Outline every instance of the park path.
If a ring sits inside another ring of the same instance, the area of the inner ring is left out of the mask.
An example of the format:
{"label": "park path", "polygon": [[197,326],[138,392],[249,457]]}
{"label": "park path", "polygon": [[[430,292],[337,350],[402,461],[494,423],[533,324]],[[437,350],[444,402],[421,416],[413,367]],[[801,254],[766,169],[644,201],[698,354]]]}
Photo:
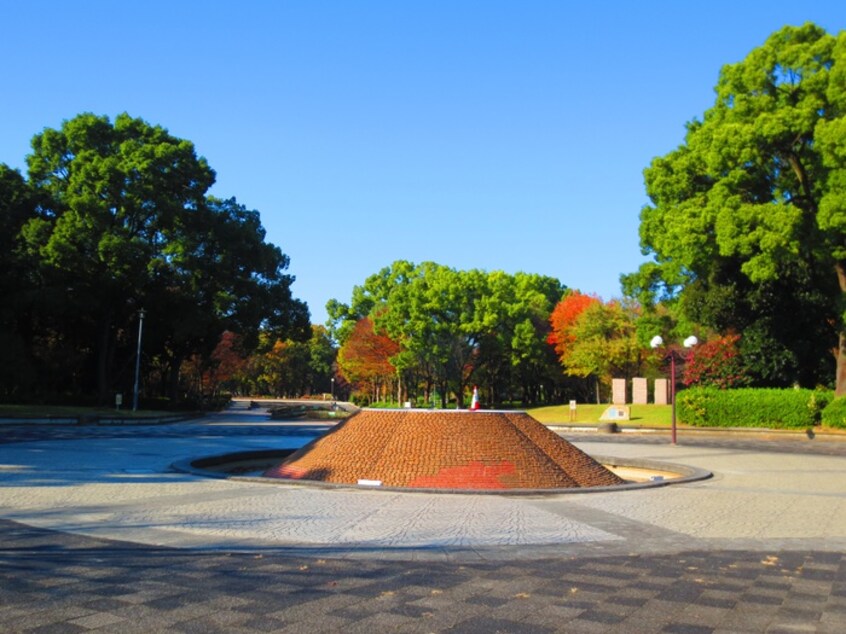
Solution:
{"label": "park path", "polygon": [[713,471],[711,480],[638,491],[522,497],[328,490],[293,485],[207,479],[173,471],[169,465],[185,458],[253,449],[296,447],[308,441],[321,426],[271,423],[258,412],[238,411],[177,425],[120,427],[6,426],[0,446],[0,629],[5,632],[150,631],[278,631],[635,632],[846,632],[846,444],[835,441],[682,436],[676,448],[658,436],[569,436],[590,453],[682,463]]}

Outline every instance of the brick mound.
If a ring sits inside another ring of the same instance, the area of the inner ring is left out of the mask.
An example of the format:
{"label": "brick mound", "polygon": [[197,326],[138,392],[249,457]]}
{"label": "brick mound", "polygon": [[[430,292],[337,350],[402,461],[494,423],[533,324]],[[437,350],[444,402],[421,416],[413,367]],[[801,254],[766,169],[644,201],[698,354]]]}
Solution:
{"label": "brick mound", "polygon": [[265,472],[266,477],[354,484],[362,480],[376,480],[388,487],[468,489],[538,489],[589,487],[624,484],[623,480],[590,457],[525,413],[511,412],[396,410],[362,410]]}

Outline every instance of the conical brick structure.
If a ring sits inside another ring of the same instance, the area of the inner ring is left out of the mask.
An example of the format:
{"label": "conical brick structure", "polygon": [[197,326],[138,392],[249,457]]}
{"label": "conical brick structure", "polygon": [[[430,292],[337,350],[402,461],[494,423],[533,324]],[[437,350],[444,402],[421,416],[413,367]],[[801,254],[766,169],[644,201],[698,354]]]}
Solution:
{"label": "conical brick structure", "polygon": [[362,410],[264,473],[266,477],[313,480],[335,483],[357,484],[360,480],[379,481],[385,487],[465,489],[548,489],[617,485],[625,482],[586,454],[523,412],[398,410]]}

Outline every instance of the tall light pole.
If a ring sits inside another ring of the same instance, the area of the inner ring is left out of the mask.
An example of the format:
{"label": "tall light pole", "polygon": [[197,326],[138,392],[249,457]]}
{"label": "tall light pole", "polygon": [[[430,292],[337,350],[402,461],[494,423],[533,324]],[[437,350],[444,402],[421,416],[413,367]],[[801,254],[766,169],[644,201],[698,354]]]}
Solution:
{"label": "tall light pole", "polygon": [[333,376],[330,380],[331,384],[331,400],[333,401],[335,400],[334,393],[335,378]]}
{"label": "tall light pole", "polygon": [[[671,443],[676,446],[677,442],[676,398],[676,355],[679,353],[670,348],[667,354],[669,356],[671,364],[671,380],[670,387],[671,409]],[[683,340],[683,344],[685,348],[691,348],[698,344],[698,338],[692,335]],[[651,348],[656,349],[664,345],[664,340],[660,335],[656,335],[650,342]]]}
{"label": "tall light pole", "polygon": [[139,380],[140,366],[140,362],[142,342],[143,324],[146,312],[143,308],[139,310],[139,321],[137,347],[136,354],[135,375],[133,397],[133,412],[137,411],[138,405]]}

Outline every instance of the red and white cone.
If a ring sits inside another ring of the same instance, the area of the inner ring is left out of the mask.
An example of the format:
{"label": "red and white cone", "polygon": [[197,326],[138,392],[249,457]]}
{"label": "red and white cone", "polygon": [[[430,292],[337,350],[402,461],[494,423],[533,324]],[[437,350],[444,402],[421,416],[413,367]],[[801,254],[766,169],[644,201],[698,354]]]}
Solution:
{"label": "red and white cone", "polygon": [[473,391],[472,399],[470,407],[470,410],[475,411],[480,409],[478,394],[478,390],[476,386],[474,386]]}

